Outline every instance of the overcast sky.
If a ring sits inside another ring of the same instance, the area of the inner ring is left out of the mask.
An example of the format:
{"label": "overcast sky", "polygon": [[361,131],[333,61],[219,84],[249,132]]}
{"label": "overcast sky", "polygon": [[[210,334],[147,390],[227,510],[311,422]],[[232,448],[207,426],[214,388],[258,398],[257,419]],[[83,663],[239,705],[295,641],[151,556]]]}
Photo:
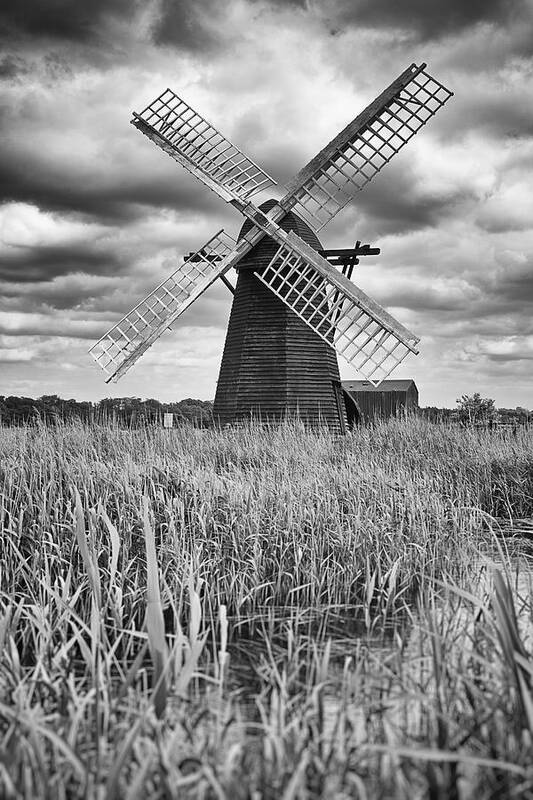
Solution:
{"label": "overcast sky", "polygon": [[[421,338],[420,356],[408,358],[392,377],[414,377],[419,388],[421,405],[453,405],[461,393],[478,391],[505,406],[533,406],[533,4],[528,0],[294,0],[143,0],[2,0],[0,11],[0,394],[36,396],[52,394],[83,399],[131,395],[161,399],[213,398],[232,295],[218,281],[119,383],[107,385],[86,349],[180,263],[183,254],[196,249],[221,227],[236,235],[241,216],[183,170],[129,124],[130,118],[169,85],[282,185],[410,63],[426,61],[430,72],[456,95],[375,180],[320,233],[326,247],[347,247],[357,239],[381,247],[381,255],[362,261],[353,276],[357,283]],[[344,378],[358,378],[356,371],[341,363]]]}

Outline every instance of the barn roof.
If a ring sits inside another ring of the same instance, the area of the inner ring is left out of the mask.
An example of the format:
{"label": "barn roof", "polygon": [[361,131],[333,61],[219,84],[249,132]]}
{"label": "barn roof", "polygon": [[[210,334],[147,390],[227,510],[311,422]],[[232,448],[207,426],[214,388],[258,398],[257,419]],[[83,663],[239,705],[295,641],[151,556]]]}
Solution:
{"label": "barn roof", "polygon": [[342,381],[341,384],[343,389],[350,392],[376,392],[399,391],[406,391],[413,385],[415,385],[413,379],[398,380],[383,380],[378,387],[374,387],[369,381],[355,380]]}

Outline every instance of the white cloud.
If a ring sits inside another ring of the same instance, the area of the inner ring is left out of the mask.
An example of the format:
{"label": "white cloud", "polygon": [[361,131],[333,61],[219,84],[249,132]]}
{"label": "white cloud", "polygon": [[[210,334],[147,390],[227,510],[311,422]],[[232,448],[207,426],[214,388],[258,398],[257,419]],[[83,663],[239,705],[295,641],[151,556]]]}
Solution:
{"label": "white cloud", "polygon": [[[404,29],[363,26],[339,29],[333,37],[323,15],[294,6],[232,0],[221,14],[206,23],[219,46],[206,52],[154,46],[145,36],[153,6],[147,5],[141,30],[130,19],[113,22],[116,50],[83,63],[72,45],[55,43],[56,69],[43,67],[51,49],[48,39],[32,50],[29,73],[1,88],[5,111],[5,151],[19,172],[14,184],[25,199],[0,206],[0,267],[5,263],[0,310],[1,354],[11,392],[33,380],[36,394],[78,392],[78,397],[150,393],[163,399],[213,395],[231,297],[222,285],[211,288],[118,386],[106,387],[85,353],[87,346],[174,269],[183,254],[198,248],[222,225],[235,235],[241,223],[240,216],[201,186],[129,125],[130,111],[140,108],[169,85],[282,182],[290,177],[411,61],[430,60],[429,68],[457,93],[437,117],[416,137],[369,189],[373,204],[362,195],[320,235],[326,244],[345,246],[372,234],[383,251],[379,258],[362,262],[354,277],[364,290],[384,303],[422,339],[420,357],[408,360],[401,370],[417,378],[423,403],[453,402],[465,381],[465,390],[502,385],[501,403],[533,405],[521,362],[530,358],[532,285],[530,263],[533,250],[533,140],[528,138],[533,72],[528,58],[516,53],[525,46],[519,26],[477,26],[431,45],[431,54]],[[44,264],[38,259],[48,247],[56,249]],[[388,206],[399,217],[391,229]],[[415,226],[433,201],[436,209]],[[82,264],[80,253],[90,253],[91,259]],[[507,379],[514,369],[516,387]]]}
{"label": "white cloud", "polygon": [[99,238],[105,235],[109,235],[109,230],[104,226],[97,224],[78,221],[57,214],[40,210],[37,206],[24,203],[8,203],[0,207],[0,254],[5,253],[11,248],[15,249],[33,247],[43,245],[52,246],[83,243],[90,239]]}

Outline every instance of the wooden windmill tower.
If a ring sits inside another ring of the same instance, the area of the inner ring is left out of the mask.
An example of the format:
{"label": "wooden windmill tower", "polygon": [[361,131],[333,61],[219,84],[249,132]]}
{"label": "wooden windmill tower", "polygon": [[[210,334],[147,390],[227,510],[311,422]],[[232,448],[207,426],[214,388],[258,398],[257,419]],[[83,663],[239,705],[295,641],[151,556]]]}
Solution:
{"label": "wooden windmill tower", "polygon": [[[427,73],[425,64],[409,67],[294,177],[282,198],[256,207],[249,197],[274,185],[274,180],[168,88],[141,113],[133,115],[132,124],[224,200],[239,210],[246,219],[236,242],[222,229],[112,328],[89,351],[108,375],[107,381],[117,381],[212,283],[220,278],[235,292],[214,405],[214,415],[222,424],[256,416],[269,420],[296,414],[310,422],[327,424],[331,428],[343,430],[346,418],[336,354],[341,355],[376,386],[411,352],[416,353],[417,338],[349,280],[358,256],[377,251],[366,246],[337,251],[324,251],[316,234],[348,202],[355,191],[363,188],[453,94]],[[225,275],[232,268],[237,268],[237,282],[234,290]]]}

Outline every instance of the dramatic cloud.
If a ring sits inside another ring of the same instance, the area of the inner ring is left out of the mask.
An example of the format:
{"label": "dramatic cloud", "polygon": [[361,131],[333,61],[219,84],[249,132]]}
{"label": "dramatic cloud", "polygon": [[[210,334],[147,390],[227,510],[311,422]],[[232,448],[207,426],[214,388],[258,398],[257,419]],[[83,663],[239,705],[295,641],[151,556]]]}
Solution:
{"label": "dramatic cloud", "polygon": [[154,40],[158,44],[165,44],[186,50],[203,52],[207,49],[217,49],[220,40],[217,34],[219,29],[223,24],[227,11],[224,5],[212,0],[186,0],[179,2],[172,0],[161,0],[153,29]]}
{"label": "dramatic cloud", "polygon": [[480,24],[503,25],[517,18],[527,5],[519,0],[470,0],[466,3],[462,0],[434,0],[430,3],[425,0],[405,0],[401,3],[396,3],[389,0],[343,0],[339,2],[326,2],[326,7],[331,15],[331,19],[337,23],[339,33],[343,26],[348,24],[406,31],[424,41],[440,39],[451,34],[457,34]]}
{"label": "dramatic cloud", "polygon": [[280,182],[274,194],[319,150],[410,63],[428,61],[430,72],[456,92],[454,98],[319,235],[326,246],[347,246],[359,238],[381,247],[381,256],[362,261],[353,278],[422,338],[420,357],[406,361],[403,375],[415,375],[423,404],[452,403],[464,390],[493,395],[499,404],[533,406],[530,375],[533,345],[533,3],[528,0],[407,0],[402,4],[389,0],[231,0],[223,5],[212,0],[96,0],[91,4],[61,0],[6,0],[0,9],[0,135],[0,354],[3,393],[34,395],[54,393],[88,399],[113,394],[152,395],[165,399],[213,395],[232,295],[220,284],[213,286],[112,390],[85,352],[91,343],[179,265],[184,254],[197,249],[221,227],[236,236],[242,217],[183,170],[129,124],[130,117],[169,85]]}
{"label": "dramatic cloud", "polygon": [[138,3],[127,0],[93,0],[89,3],[66,0],[46,0],[40,3],[33,0],[3,0],[0,12],[0,25],[6,39],[30,37],[39,39],[48,37],[53,40],[60,40],[85,42],[92,39],[97,39],[116,17],[123,17],[133,12]]}

